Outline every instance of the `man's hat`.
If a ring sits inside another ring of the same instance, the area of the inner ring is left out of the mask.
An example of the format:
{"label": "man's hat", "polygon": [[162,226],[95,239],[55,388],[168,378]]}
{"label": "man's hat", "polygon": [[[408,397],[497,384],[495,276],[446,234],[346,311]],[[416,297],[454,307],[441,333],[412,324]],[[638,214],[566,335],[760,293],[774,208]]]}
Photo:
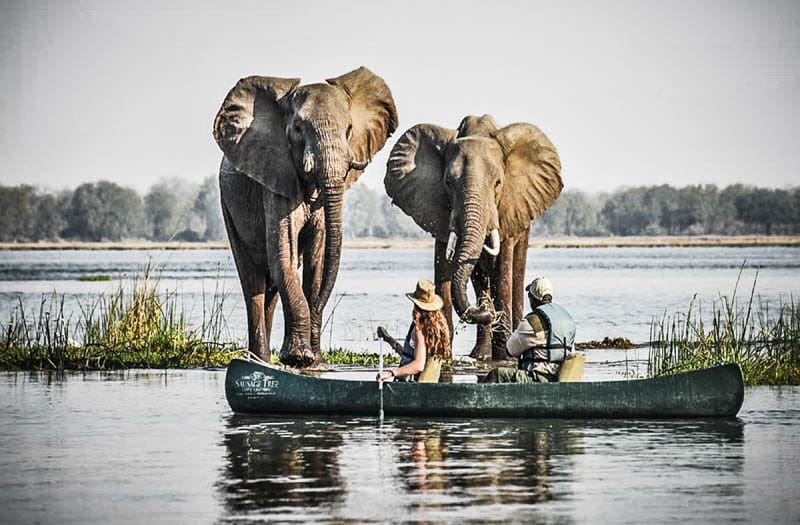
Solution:
{"label": "man's hat", "polygon": [[553,292],[553,287],[551,282],[546,277],[536,277],[526,288],[531,297],[537,300],[541,301],[545,295],[550,295],[552,298]]}

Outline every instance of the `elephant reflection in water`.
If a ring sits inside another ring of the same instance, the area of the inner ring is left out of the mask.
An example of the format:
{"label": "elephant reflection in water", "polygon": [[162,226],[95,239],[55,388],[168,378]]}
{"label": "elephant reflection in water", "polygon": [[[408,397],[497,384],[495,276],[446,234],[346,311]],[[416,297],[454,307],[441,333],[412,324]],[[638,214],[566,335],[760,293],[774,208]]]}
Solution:
{"label": "elephant reflection in water", "polygon": [[[234,415],[229,422],[224,441],[227,452],[224,479],[217,485],[222,492],[227,511],[232,515],[254,513],[276,509],[304,509],[327,508],[343,500],[346,486],[339,473],[338,456],[346,426],[338,434],[331,421],[279,420],[265,424],[253,425],[254,421]],[[325,430],[318,446],[309,446],[309,435],[317,433],[320,426]],[[291,438],[303,435],[301,440]]]}
{"label": "elephant reflection in water", "polygon": [[[445,301],[444,311],[453,332],[452,309],[466,322],[477,324],[477,340],[470,356],[480,359],[507,359],[505,344],[511,331],[520,322],[523,313],[525,270],[530,222],[543,213],[560,194],[562,187],[560,160],[555,148],[541,130],[530,124],[518,123],[499,128],[491,116],[466,116],[456,130],[429,124],[418,124],[403,134],[391,151],[384,180],[386,190],[393,202],[436,239],[434,264],[437,292]],[[470,305],[465,286],[469,279],[472,283],[479,305]],[[497,321],[495,311],[503,321],[496,330],[489,331],[486,326]]]}

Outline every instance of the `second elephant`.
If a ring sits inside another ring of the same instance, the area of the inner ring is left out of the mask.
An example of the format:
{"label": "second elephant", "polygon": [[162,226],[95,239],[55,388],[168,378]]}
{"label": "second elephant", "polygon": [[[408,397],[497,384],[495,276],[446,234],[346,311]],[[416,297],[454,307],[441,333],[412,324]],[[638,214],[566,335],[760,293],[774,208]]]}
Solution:
{"label": "second elephant", "polygon": [[[452,330],[452,307],[465,322],[478,324],[477,340],[471,355],[479,359],[506,359],[505,340],[522,317],[524,298],[524,281],[530,223],[552,204],[563,188],[560,159],[555,148],[541,130],[530,124],[518,122],[499,129],[491,115],[465,117],[456,130],[429,124],[419,124],[406,131],[391,151],[384,181],[387,193],[397,205],[436,240],[434,268],[437,291],[445,299],[445,312]],[[489,295],[491,302],[483,307],[469,304],[466,287],[468,278],[472,281],[477,298]],[[495,320],[495,312],[500,312],[503,320],[489,337],[487,326]]]}

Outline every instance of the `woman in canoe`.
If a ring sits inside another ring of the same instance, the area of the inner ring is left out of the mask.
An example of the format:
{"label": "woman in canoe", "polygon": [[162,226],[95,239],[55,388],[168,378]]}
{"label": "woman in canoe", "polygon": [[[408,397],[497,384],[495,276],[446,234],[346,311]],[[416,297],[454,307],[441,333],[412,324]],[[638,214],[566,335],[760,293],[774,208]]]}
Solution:
{"label": "woman in canoe", "polygon": [[378,327],[377,335],[388,343],[402,357],[398,368],[385,370],[377,375],[377,381],[393,380],[431,382],[438,382],[442,360],[450,356],[450,339],[448,326],[442,312],[443,300],[435,291],[433,283],[425,279],[420,279],[414,292],[405,294],[414,304],[411,324],[403,344],[401,344],[387,333],[383,327]]}

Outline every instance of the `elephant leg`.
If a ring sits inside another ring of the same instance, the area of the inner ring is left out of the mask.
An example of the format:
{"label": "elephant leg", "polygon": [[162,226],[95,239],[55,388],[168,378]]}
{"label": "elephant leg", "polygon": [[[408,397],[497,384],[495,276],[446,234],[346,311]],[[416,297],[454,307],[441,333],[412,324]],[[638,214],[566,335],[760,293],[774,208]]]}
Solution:
{"label": "elephant leg", "polygon": [[525,287],[525,272],[529,239],[529,228],[526,228],[517,238],[514,245],[513,256],[513,266],[511,278],[512,286],[512,329],[516,329],[522,318],[525,307],[526,298]]}
{"label": "elephant leg", "polygon": [[240,281],[245,301],[248,325],[248,350],[264,361],[269,362],[271,358],[269,339],[269,333],[265,321],[265,280],[263,275],[259,275],[245,265],[237,262],[237,268],[239,268]]}
{"label": "elephant leg", "polygon": [[223,217],[228,237],[244,298],[247,315],[248,331],[248,350],[269,363],[270,355],[269,336],[270,332],[265,323],[265,314],[266,264],[266,253],[255,253],[251,246],[244,242],[237,229],[235,217],[230,213],[223,201]]}
{"label": "elephant leg", "polygon": [[[325,231],[324,214],[320,208],[312,217],[301,233],[300,245],[303,249],[303,261],[302,265],[303,271],[303,291],[309,305],[315,304],[319,295],[324,267],[325,242]],[[315,364],[321,363],[321,335],[322,315],[314,313],[313,308],[310,314],[310,339],[311,349],[314,354]]]}
{"label": "elephant leg", "polygon": [[512,324],[512,275],[514,248],[515,243],[511,238],[501,242],[500,251],[493,265],[491,283],[492,295],[494,302],[495,311],[502,314],[492,333],[492,360],[507,360],[506,343],[513,329]]}
{"label": "elephant leg", "polygon": [[437,294],[443,299],[443,306],[442,311],[447,322],[450,334],[451,344],[454,336],[453,314],[451,288],[452,270],[452,264],[447,260],[445,255],[446,249],[446,243],[437,240],[435,244],[434,275],[434,280]]}
{"label": "elephant leg", "polygon": [[[310,344],[310,309],[302,288],[297,269],[299,265],[298,243],[299,219],[289,214],[281,219],[276,226],[266,228],[266,240],[271,277],[279,292],[284,315],[285,334],[280,353],[280,361],[287,365],[297,367],[307,367],[315,364],[315,357]],[[270,199],[265,199],[265,212],[269,218]],[[270,194],[273,201],[278,198]]]}
{"label": "elephant leg", "polygon": [[[470,356],[476,359],[485,361],[492,357],[491,346],[491,331],[486,325],[480,324],[476,324],[476,341],[475,345],[471,351]],[[485,295],[489,292],[489,274],[480,261],[475,267],[472,273],[471,278],[476,297],[477,304],[481,304]]]}
{"label": "elephant leg", "polygon": [[266,347],[271,350],[270,342],[274,316],[278,300],[278,291],[276,287],[272,285],[269,278],[267,280],[267,287],[264,296],[264,320],[266,339]]}

